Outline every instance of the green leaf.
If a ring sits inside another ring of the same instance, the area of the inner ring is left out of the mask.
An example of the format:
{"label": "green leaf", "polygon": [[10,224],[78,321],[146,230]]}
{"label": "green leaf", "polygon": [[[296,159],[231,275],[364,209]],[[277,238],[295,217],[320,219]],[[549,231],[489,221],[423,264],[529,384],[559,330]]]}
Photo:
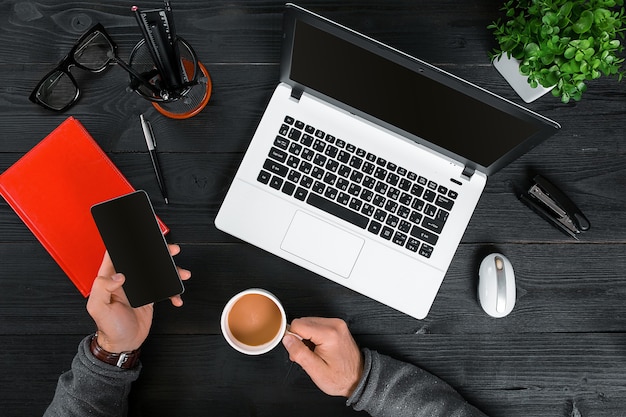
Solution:
{"label": "green leaf", "polygon": [[525,55],[530,58],[530,57],[534,57],[538,55],[540,52],[540,46],[535,43],[530,43],[525,46],[524,51]]}
{"label": "green leaf", "polygon": [[544,82],[545,80],[544,87],[550,87],[556,84],[557,84],[559,77],[557,73],[555,72],[549,72],[546,76]]}
{"label": "green leaf", "polygon": [[548,54],[543,54],[541,57],[541,63],[545,66],[552,64],[554,61],[554,54],[550,53],[546,53]]}
{"label": "green leaf", "polygon": [[530,66],[528,65],[520,65],[519,67],[519,71],[521,75],[528,76],[530,73]]}
{"label": "green leaf", "polygon": [[581,13],[579,20],[572,25],[572,30],[578,34],[582,34],[590,30],[592,25],[594,21],[594,16],[592,12],[588,10],[586,10]]}
{"label": "green leaf", "polygon": [[570,15],[573,5],[573,3],[569,1],[564,4],[563,4],[559,10],[558,14],[562,17],[566,17]]}
{"label": "green leaf", "polygon": [[564,53],[564,57],[569,60],[570,59],[574,58],[575,55],[577,51],[578,50],[574,47],[570,47],[572,46],[568,47]]}

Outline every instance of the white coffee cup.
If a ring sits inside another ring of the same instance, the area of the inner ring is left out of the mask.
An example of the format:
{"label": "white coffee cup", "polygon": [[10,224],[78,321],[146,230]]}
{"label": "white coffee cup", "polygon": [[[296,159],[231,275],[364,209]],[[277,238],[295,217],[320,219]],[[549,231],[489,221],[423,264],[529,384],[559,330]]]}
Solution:
{"label": "white coffee cup", "polygon": [[224,307],[221,317],[221,331],[227,342],[236,350],[247,355],[259,355],[270,351],[280,343],[287,328],[286,314],[280,302],[273,294],[266,290],[257,288],[251,288],[243,291],[232,297]]}

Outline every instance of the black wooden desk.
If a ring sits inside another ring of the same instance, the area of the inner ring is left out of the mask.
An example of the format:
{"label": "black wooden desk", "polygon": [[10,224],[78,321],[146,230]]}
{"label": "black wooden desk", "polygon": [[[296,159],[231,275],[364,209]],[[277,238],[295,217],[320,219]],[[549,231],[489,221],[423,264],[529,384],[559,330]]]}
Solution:
{"label": "black wooden desk", "polygon": [[[622,416],[626,414],[626,214],[626,84],[605,78],[592,83],[582,102],[565,105],[548,95],[529,107],[563,124],[559,133],[490,179],[429,316],[420,322],[217,231],[212,222],[277,80],[282,6],[280,1],[174,0],[178,32],[194,47],[211,74],[215,88],[207,109],[187,122],[161,117],[147,102],[125,90],[127,74],[116,67],[99,76],[80,77],[84,98],[66,114],[55,114],[30,103],[26,98],[40,77],[57,63],[83,31],[99,20],[109,31],[125,59],[141,36],[130,10],[131,2],[118,0],[73,2],[0,0],[0,172],[12,164],[70,114],[80,120],[135,187],[151,194],[157,212],[172,229],[169,240],[183,245],[177,262],[193,271],[182,310],[158,304],[152,332],[143,351],[144,372],[132,392],[132,416],[284,416],[353,415],[341,399],[324,396],[297,366],[292,366],[282,346],[261,357],[249,358],[232,350],[219,334],[219,314],[227,298],[242,289],[259,285],[280,296],[290,317],[315,315],[345,318],[359,343],[416,364],[448,381],[473,403],[492,416]],[[68,368],[81,338],[95,329],[80,294],[4,201],[0,204],[0,416],[40,416],[52,397],[58,376]],[[305,1],[303,5],[520,103],[489,62],[487,53],[495,45],[486,26],[499,16],[500,1],[411,0],[345,1]],[[592,229],[577,242],[564,236],[520,203],[513,192],[536,169],[567,191],[591,219]],[[506,319],[490,319],[476,302],[477,267],[483,255],[496,250],[504,252],[516,267],[518,299],[514,312]],[[163,204],[152,172],[138,118],[144,112],[155,126],[171,203]],[[158,0],[136,2],[141,7],[161,6]]]}

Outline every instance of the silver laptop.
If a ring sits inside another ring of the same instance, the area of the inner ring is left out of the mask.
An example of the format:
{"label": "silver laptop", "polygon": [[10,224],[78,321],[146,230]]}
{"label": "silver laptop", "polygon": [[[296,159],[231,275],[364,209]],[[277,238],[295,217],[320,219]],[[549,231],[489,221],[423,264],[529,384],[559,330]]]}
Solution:
{"label": "silver laptop", "polygon": [[429,311],[489,176],[557,131],[560,125],[453,75],[295,5],[287,4],[285,10],[280,82],[274,92],[214,223],[219,229],[415,318],[423,319]]}

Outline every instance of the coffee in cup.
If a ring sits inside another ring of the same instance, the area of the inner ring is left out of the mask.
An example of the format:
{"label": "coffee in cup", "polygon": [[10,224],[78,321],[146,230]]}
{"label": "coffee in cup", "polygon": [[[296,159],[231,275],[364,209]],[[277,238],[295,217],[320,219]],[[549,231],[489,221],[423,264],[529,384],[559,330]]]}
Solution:
{"label": "coffee in cup", "polygon": [[250,355],[259,355],[267,352],[280,343],[287,327],[285,312],[279,300],[267,290],[254,288],[243,291],[231,298],[224,308],[221,318],[221,330],[228,343],[239,352]]}

